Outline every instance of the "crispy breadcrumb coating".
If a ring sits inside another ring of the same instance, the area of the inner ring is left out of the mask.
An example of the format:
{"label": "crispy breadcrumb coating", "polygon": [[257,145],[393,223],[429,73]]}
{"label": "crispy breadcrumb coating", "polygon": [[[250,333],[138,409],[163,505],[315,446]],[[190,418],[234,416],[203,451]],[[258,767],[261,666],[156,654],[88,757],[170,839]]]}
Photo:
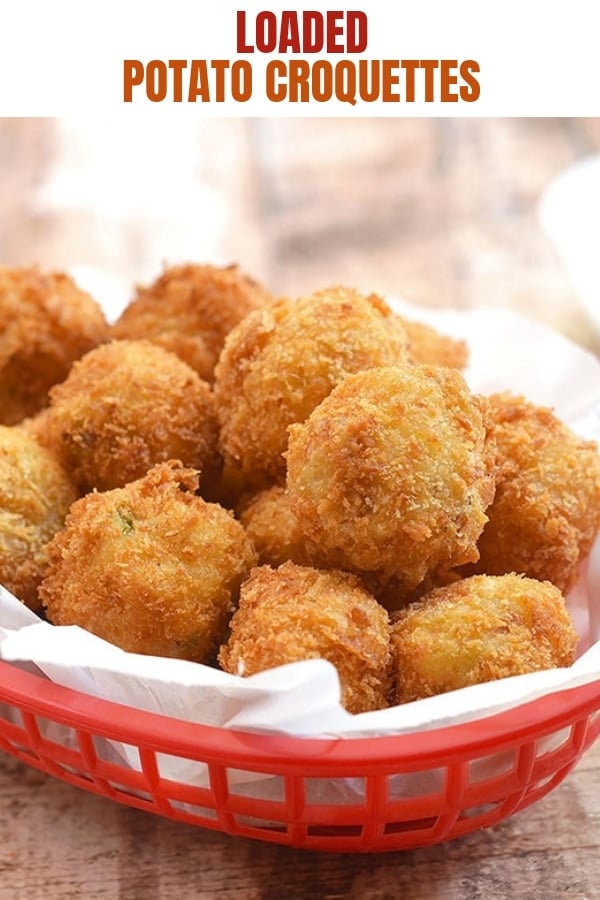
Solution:
{"label": "crispy breadcrumb coating", "polygon": [[360,572],[375,573],[382,584],[392,583],[399,602],[408,596],[423,580],[434,573],[477,558],[476,543],[487,520],[485,510],[493,496],[493,479],[485,442],[486,431],[480,400],[471,394],[459,372],[451,368],[408,365],[368,370],[348,377],[317,407],[305,423],[290,428],[287,487],[292,508],[309,543],[314,563]]}
{"label": "crispy breadcrumb coating", "polygon": [[146,341],[114,341],[92,351],[74,365],[66,381],[51,390],[51,407],[37,429],[38,436],[58,457],[82,493],[92,489],[107,490],[121,486],[144,475],[154,464],[173,458],[201,471],[204,479],[209,479],[216,466],[217,423],[213,395],[208,385],[188,366],[173,354]]}
{"label": "crispy breadcrumb coating", "polygon": [[409,355],[412,362],[420,364],[442,365],[460,369],[464,369],[468,362],[468,346],[466,341],[452,338],[439,332],[429,325],[399,316],[401,322],[407,333],[409,345]]}
{"label": "crispy breadcrumb coating", "polygon": [[505,393],[488,397],[491,438],[495,441],[498,468],[496,497],[487,512],[489,520],[479,541],[480,558],[475,570],[489,574],[519,572],[538,579],[551,581],[565,594],[577,580],[579,562],[588,555],[600,525],[600,459],[596,443],[580,439],[547,408],[539,407],[522,398]]}
{"label": "crispy breadcrumb coating", "polygon": [[35,612],[42,607],[36,591],[46,571],[48,563],[46,545],[62,526],[70,506],[77,497],[75,489],[52,455],[19,427],[0,426],[0,582]]}
{"label": "crispy breadcrumb coating", "polygon": [[120,339],[148,339],[174,353],[189,365],[205,380],[212,382],[215,365],[221,352],[226,335],[250,312],[272,301],[272,296],[264,287],[246,275],[236,266],[218,267],[210,265],[185,264],[167,268],[150,286],[138,287],[134,298],[113,327],[113,336]]}
{"label": "crispy breadcrumb coating", "polygon": [[215,390],[221,426],[220,446],[227,467],[237,467],[250,484],[260,488],[284,480],[288,425],[305,420],[322,399],[349,373],[373,367],[403,362],[407,357],[406,336],[386,304],[377,296],[364,297],[351,289],[338,287],[322,291],[296,301],[282,300],[267,309],[249,314],[229,335],[216,369]]}
{"label": "crispy breadcrumb coating", "polygon": [[46,406],[50,387],[65,379],[73,361],[108,338],[108,327],[101,309],[89,295],[78,288],[70,277],[62,273],[44,273],[35,268],[12,268],[0,266],[0,424],[15,424]]}
{"label": "crispy breadcrumb coating", "polygon": [[198,484],[197,473],[174,462],[156,465],[144,478],[106,493],[91,493],[74,503],[64,528],[49,545],[50,569],[39,590],[50,621],[61,626],[76,624],[130,652],[209,662],[226,633],[228,619],[238,595],[240,584],[257,559],[251,543],[232,514],[215,504],[209,504],[195,494]]}
{"label": "crispy breadcrumb coating", "polygon": [[308,560],[304,538],[298,521],[291,508],[288,496],[283,486],[277,485],[260,492],[244,503],[239,515],[240,520],[257,551],[260,563],[276,567],[289,560],[299,564],[306,564]]}
{"label": "crispy breadcrumb coating", "polygon": [[320,571],[288,562],[276,569],[265,566],[254,569],[242,588],[239,607],[232,619],[229,642],[220,649],[219,660],[226,672],[246,676],[287,663],[314,658],[328,659],[337,669],[342,687],[342,703],[349,712],[356,713],[386,707],[389,684],[389,626],[387,613],[363,587],[358,578],[338,571]]}
{"label": "crispy breadcrumb coating", "polygon": [[551,668],[571,665],[578,639],[562,595],[554,585],[513,574],[500,576],[474,576],[435,590],[419,601],[394,615],[391,631],[391,642],[396,698],[396,703],[404,703],[479,683]]}

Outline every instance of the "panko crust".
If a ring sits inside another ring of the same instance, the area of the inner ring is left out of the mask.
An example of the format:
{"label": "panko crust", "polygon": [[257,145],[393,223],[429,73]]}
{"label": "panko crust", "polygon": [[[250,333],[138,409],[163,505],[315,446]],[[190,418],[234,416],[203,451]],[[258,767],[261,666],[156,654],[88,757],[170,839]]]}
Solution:
{"label": "panko crust", "polygon": [[573,661],[578,638],[562,595],[554,585],[514,574],[500,576],[476,575],[435,590],[414,604],[394,614],[391,631],[392,662],[397,703],[404,703],[479,683],[556,667],[569,666]]}
{"label": "panko crust", "polygon": [[464,369],[468,362],[469,353],[466,341],[452,338],[436,330],[430,325],[398,316],[408,336],[409,354],[411,361],[417,364],[424,364],[448,366],[453,368]]}
{"label": "panko crust", "polygon": [[219,267],[211,265],[184,264],[167,268],[151,285],[138,287],[135,296],[113,327],[112,333],[115,338],[132,340],[147,339],[174,353],[210,384],[213,380],[215,366],[221,352],[226,335],[249,313],[271,302],[274,298],[264,287],[242,272],[237,265]]}
{"label": "panko crust", "polygon": [[245,480],[259,488],[284,480],[288,425],[303,421],[334,387],[350,373],[373,367],[400,363],[407,359],[407,338],[387,305],[376,294],[365,297],[350,288],[334,287],[294,301],[282,299],[267,309],[251,313],[229,335],[215,372],[215,391],[221,426],[220,447],[227,467],[238,468]]}
{"label": "panko crust", "polygon": [[337,668],[342,690],[342,703],[349,712],[356,713],[386,707],[389,688],[389,625],[387,613],[364,588],[357,577],[338,571],[320,571],[288,562],[276,569],[265,566],[254,569],[242,587],[239,607],[232,619],[229,641],[220,649],[219,662],[226,672],[246,676],[287,663],[314,658],[327,659]]}
{"label": "panko crust", "polygon": [[600,525],[600,457],[595,443],[578,438],[549,408],[539,407],[519,396],[503,393],[487,397],[491,439],[495,442],[498,468],[496,496],[487,513],[489,518],[479,542],[480,559],[475,568],[478,572],[490,574],[521,573],[537,579],[551,581],[565,594],[577,580],[579,563],[588,555]]}
{"label": "panko crust", "polygon": [[9,425],[17,423],[26,417],[33,415],[47,404],[49,388],[65,379],[73,361],[108,338],[108,327],[102,310],[89,294],[79,289],[68,275],[57,272],[45,273],[36,268],[13,268],[0,266],[0,422]]}
{"label": "panko crust", "polygon": [[69,508],[77,496],[75,489],[65,473],[50,453],[38,444],[36,440],[18,427],[0,426],[0,582],[33,611],[37,611],[42,607],[37,594],[37,589],[47,569],[48,563],[46,545],[62,527]]}
{"label": "panko crust", "polygon": [[239,512],[239,518],[257,551],[260,563],[276,567],[287,561],[291,561],[301,565],[309,563],[303,534],[296,516],[292,510],[288,495],[283,486],[276,485],[255,494],[244,502]]}
{"label": "panko crust", "polygon": [[212,477],[217,467],[217,440],[218,428],[213,395],[208,385],[188,366],[173,354],[146,341],[114,341],[97,348],[75,363],[66,381],[52,389],[49,411],[37,428],[37,435],[58,457],[82,493],[92,489],[109,490],[141,477],[155,464],[173,458],[202,472],[204,481]]}
{"label": "panko crust", "polygon": [[256,561],[256,554],[240,523],[228,511],[197,496],[198,473],[172,461],[155,466],[145,477],[122,488],[102,493],[93,492],[74,503],[64,528],[49,545],[50,568],[39,590],[50,621],[58,625],[76,624],[127,651],[210,662],[226,634],[227,622],[238,596],[240,584]]}
{"label": "panko crust", "polygon": [[363,573],[374,573],[381,585],[391,584],[399,603],[426,578],[460,563],[477,560],[476,544],[486,520],[485,510],[492,500],[494,487],[491,462],[485,441],[486,430],[481,402],[470,393],[459,371],[451,368],[407,365],[370,370],[347,377],[314,411],[305,423],[290,428],[287,487],[292,507],[305,534],[313,562]]}

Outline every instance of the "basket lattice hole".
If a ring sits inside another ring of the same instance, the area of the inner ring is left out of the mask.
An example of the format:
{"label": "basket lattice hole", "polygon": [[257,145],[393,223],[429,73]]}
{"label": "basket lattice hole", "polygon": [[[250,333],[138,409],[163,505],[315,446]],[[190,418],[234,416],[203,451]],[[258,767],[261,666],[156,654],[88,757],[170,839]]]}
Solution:
{"label": "basket lattice hole", "polygon": [[489,802],[468,808],[462,811],[459,817],[461,819],[470,819],[486,817],[501,806],[501,802]]}
{"label": "basket lattice hole", "polygon": [[591,714],[588,719],[588,726],[589,732],[592,737],[592,741],[600,732],[600,710],[597,710]]}
{"label": "basket lattice hole", "polygon": [[21,757],[25,756],[31,759],[37,760],[39,757],[36,751],[29,747],[19,742],[12,742],[11,745],[14,751]]}
{"label": "basket lattice hole", "polygon": [[543,756],[557,753],[568,748],[570,744],[573,734],[573,727],[567,727],[544,737],[538,740],[536,754],[538,759]]}
{"label": "basket lattice hole", "polygon": [[490,779],[509,774],[515,771],[516,765],[515,754],[513,750],[505,751],[470,760],[468,780],[471,785],[486,781]]}
{"label": "basket lattice hole", "polygon": [[[60,759],[60,748],[70,751],[75,751],[79,754],[80,750],[78,736],[76,730],[70,726],[38,716],[36,721],[40,736],[45,750],[53,753],[57,753]],[[54,745],[48,749],[47,744]]]}
{"label": "basket lattice hole", "polygon": [[173,810],[184,813],[192,819],[198,821],[208,820],[217,821],[217,814],[215,810],[184,801],[171,799],[170,802]]}
{"label": "basket lattice hole", "polygon": [[432,816],[419,819],[413,819],[395,822],[386,823],[384,830],[384,834],[394,834],[410,832],[420,832],[433,830],[438,820],[437,816]]}
{"label": "basket lattice hole", "polygon": [[339,806],[364,807],[366,795],[366,778],[356,776],[345,778],[306,778],[304,782],[305,798],[308,804]]}
{"label": "basket lattice hole", "polygon": [[234,818],[238,825],[245,829],[251,829],[261,831],[287,833],[287,827],[285,823],[272,819],[265,819],[255,816],[237,814]]}
{"label": "basket lattice hole", "polygon": [[263,773],[247,770],[228,768],[226,772],[227,788],[230,795],[261,799],[278,802],[283,802],[286,796],[284,779],[280,776],[270,776]]}
{"label": "basket lattice hole", "polygon": [[141,771],[141,765],[138,746],[112,741],[99,735],[92,736],[94,750],[98,760],[102,762],[107,763],[121,767],[125,766],[137,771]]}
{"label": "basket lattice hole", "polygon": [[357,824],[353,825],[352,824],[346,825],[340,824],[338,825],[309,825],[306,830],[308,836],[313,837],[327,838],[354,837],[358,839],[362,838],[363,826]]}
{"label": "basket lattice hole", "polygon": [[19,728],[23,728],[23,721],[20,709],[16,707],[6,704],[0,704],[0,734],[2,730],[1,727],[3,722],[18,726]]}
{"label": "basket lattice hole", "polygon": [[158,770],[159,777],[166,780],[173,781],[195,786],[208,787],[208,776],[206,764],[200,761],[185,758],[166,753],[156,753],[156,763]]}
{"label": "basket lattice hole", "polygon": [[445,769],[441,768],[425,770],[414,773],[406,773],[388,776],[388,796],[390,801],[396,801],[415,797],[436,796],[444,792],[445,776]]}
{"label": "basket lattice hole", "polygon": [[126,798],[131,797],[148,802],[149,805],[154,806],[154,800],[150,793],[142,789],[116,781],[110,780],[107,783],[109,787],[113,789],[117,795],[121,795]]}
{"label": "basket lattice hole", "polygon": [[79,780],[85,781],[93,784],[93,778],[88,774],[80,769],[74,767],[68,764],[62,763],[57,763],[57,768],[66,774],[70,776],[75,776]]}
{"label": "basket lattice hole", "polygon": [[563,773],[560,771],[555,771],[543,778],[537,781],[531,785],[531,791],[537,794],[543,795],[551,790],[563,777]]}

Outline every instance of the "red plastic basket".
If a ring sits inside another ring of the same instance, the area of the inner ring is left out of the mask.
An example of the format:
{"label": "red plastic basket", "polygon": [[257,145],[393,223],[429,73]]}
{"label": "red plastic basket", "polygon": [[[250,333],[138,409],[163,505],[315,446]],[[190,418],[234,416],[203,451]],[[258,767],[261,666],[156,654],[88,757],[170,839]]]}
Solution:
{"label": "red plastic basket", "polygon": [[[556,693],[478,721],[400,736],[353,739],[310,739],[246,733],[193,724],[128,708],[67,689],[0,661],[0,747],[22,761],[83,789],[174,820],[261,840],[320,851],[367,852],[407,849],[441,842],[496,823],[541,798],[560,783],[600,732],[600,681]],[[165,758],[191,760],[206,767],[206,788],[163,777],[160,770]],[[350,802],[323,802],[320,788],[326,780],[328,791],[341,779],[355,789]],[[111,749],[110,740],[120,742],[139,754],[139,768],[129,768]],[[253,795],[253,786],[266,776],[272,779],[269,801]],[[422,789],[415,793],[412,773],[420,773]],[[51,740],[52,727],[61,725],[61,741]]]}

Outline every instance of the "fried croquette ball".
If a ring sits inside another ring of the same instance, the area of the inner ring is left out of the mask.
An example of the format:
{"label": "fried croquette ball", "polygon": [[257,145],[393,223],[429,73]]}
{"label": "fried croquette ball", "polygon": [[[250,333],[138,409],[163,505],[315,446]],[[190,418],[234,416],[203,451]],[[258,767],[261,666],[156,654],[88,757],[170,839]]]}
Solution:
{"label": "fried croquette ball", "polygon": [[239,514],[240,520],[257,551],[260,563],[276,567],[289,560],[301,564],[308,562],[304,538],[297,519],[292,510],[287,493],[282,486],[276,485],[258,493],[245,503]]}
{"label": "fried croquette ball", "polygon": [[12,268],[0,266],[0,423],[15,424],[46,406],[50,387],[65,379],[73,361],[108,338],[108,327],[101,309],[89,295],[78,288],[70,277],[61,273],[44,273],[35,268]]}
{"label": "fried croquette ball", "polygon": [[115,341],[97,348],[75,363],[66,381],[51,390],[51,404],[39,431],[40,439],[56,454],[82,493],[92,489],[107,490],[121,486],[142,476],[155,464],[173,458],[181,460],[183,464],[201,470],[204,479],[208,479],[216,465],[217,424],[213,395],[208,385],[186,364],[173,354],[146,341]]}
{"label": "fried croquette ball", "polygon": [[74,503],[65,526],[49,546],[50,568],[39,590],[50,621],[58,625],[77,625],[130,652],[210,662],[226,633],[227,623],[243,580],[257,557],[241,525],[223,507],[208,503],[195,494],[198,484],[197,473],[172,462],[158,465],[137,481],[104,493],[93,492]]}
{"label": "fried croquette ball", "polygon": [[347,374],[364,369],[403,362],[407,356],[406,338],[386,304],[376,295],[365,297],[350,289],[338,286],[295,301],[281,300],[269,308],[249,314],[229,335],[215,372],[215,391],[221,426],[220,446],[226,466],[237,467],[249,482],[261,488],[284,480],[288,425],[305,420],[312,411]]}
{"label": "fried croquette ball", "polygon": [[580,561],[588,555],[600,525],[600,457],[595,443],[580,439],[548,409],[536,406],[520,397],[499,393],[488,398],[491,438],[495,441],[498,467],[496,497],[487,512],[489,518],[479,542],[480,559],[476,571],[489,574],[522,573],[536,579],[552,581],[564,594],[575,584]]}
{"label": "fried croquette ball", "polygon": [[571,665],[578,639],[562,595],[554,585],[513,574],[501,576],[474,576],[435,590],[421,600],[395,614],[391,630],[391,652],[397,703],[404,703],[479,683],[551,668]]}
{"label": "fried croquette ball", "polygon": [[464,369],[468,362],[468,346],[465,341],[452,338],[439,332],[427,324],[399,317],[407,333],[409,344],[409,355],[412,362],[420,364],[442,365],[460,369]]}
{"label": "fried croquette ball", "polygon": [[137,288],[136,295],[113,327],[113,336],[119,339],[147,339],[176,354],[196,371],[204,379],[212,383],[215,365],[221,352],[226,335],[250,312],[274,300],[267,290],[242,272],[237,266],[219,267],[208,265],[185,264],[168,268],[149,286]]}
{"label": "fried croquette ball", "polygon": [[359,572],[376,573],[381,584],[392,583],[399,599],[408,596],[424,579],[439,570],[450,569],[456,562],[477,560],[476,543],[487,520],[485,510],[493,496],[493,476],[485,442],[486,432],[481,401],[470,393],[459,371],[451,368],[407,365],[369,370],[347,377],[314,411],[305,423],[290,428],[287,487],[292,508],[308,541],[313,562]]}
{"label": "fried croquette ball", "polygon": [[37,594],[37,589],[45,573],[48,563],[46,545],[62,527],[69,508],[77,496],[75,489],[52,455],[19,427],[0,426],[0,582],[33,611],[37,611],[42,607]]}
{"label": "fried croquette ball", "polygon": [[225,671],[245,676],[291,662],[317,658],[327,659],[336,667],[340,679],[343,705],[350,712],[357,713],[386,707],[389,687],[389,625],[387,613],[364,588],[357,577],[337,571],[320,571],[288,562],[276,569],[265,566],[254,569],[242,587],[239,607],[232,617],[230,639],[221,649],[218,660]]}

